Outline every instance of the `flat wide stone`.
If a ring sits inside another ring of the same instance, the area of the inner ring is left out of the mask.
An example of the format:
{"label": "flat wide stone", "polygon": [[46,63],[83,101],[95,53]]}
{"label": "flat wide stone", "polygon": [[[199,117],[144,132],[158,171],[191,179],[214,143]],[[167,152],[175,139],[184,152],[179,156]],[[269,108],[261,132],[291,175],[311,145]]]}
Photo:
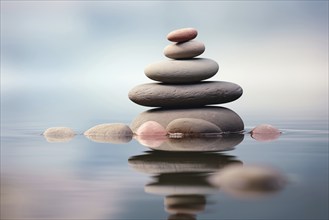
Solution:
{"label": "flat wide stone", "polygon": [[206,79],[210,78],[215,75],[218,71],[219,67],[217,63],[213,60],[205,58],[192,58],[194,59],[180,60],[165,60],[158,62],[153,63],[147,66],[144,70],[145,75],[149,78],[156,81],[167,83],[192,83],[199,82]]}
{"label": "flat wide stone", "polygon": [[130,91],[128,96],[131,100],[137,104],[145,106],[156,107],[197,107],[207,105],[215,104],[219,104],[231,102],[237,99],[241,96],[243,92],[242,88],[238,85],[230,82],[218,81],[208,81],[195,84],[170,84],[152,83],[144,84],[137,86]]}
{"label": "flat wide stone", "polygon": [[143,112],[136,117],[132,122],[130,127],[134,133],[142,124],[148,121],[155,121],[162,125],[163,127],[167,127],[169,123],[176,119],[183,118],[192,118],[201,119],[212,123],[219,127],[222,132],[240,132],[244,130],[244,124],[240,116],[233,111],[227,108],[221,107],[210,106],[206,107],[199,108],[181,109],[166,109],[162,108],[154,109]]}

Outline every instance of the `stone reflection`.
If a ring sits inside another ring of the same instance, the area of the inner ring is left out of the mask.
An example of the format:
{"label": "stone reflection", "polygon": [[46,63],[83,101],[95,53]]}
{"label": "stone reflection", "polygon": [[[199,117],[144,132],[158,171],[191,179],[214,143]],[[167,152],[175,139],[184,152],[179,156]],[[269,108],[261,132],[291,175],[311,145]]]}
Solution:
{"label": "stone reflection", "polygon": [[217,171],[222,168],[230,164],[242,164],[242,162],[238,160],[233,156],[226,155],[217,153],[202,153],[180,152],[164,152],[150,151],[145,154],[131,157],[128,161],[131,166],[137,171],[152,174],[180,173],[208,173]]}
{"label": "stone reflection", "polygon": [[153,175],[152,178],[152,182],[146,184],[144,189],[146,193],[164,196],[164,210],[169,213],[168,219],[180,219],[184,220],[191,219],[196,219],[196,215],[205,210],[207,203],[207,196],[215,193],[218,191],[218,187],[207,180],[215,173],[228,165],[242,166],[242,162],[237,159],[233,156],[224,155],[219,153],[185,152],[171,152],[151,151],[146,154],[131,157],[128,161],[131,166],[137,171]]}
{"label": "stone reflection", "polygon": [[139,141],[139,143],[150,148],[154,150],[165,151],[180,152],[184,151],[185,152],[207,152],[226,151],[233,150],[235,146],[236,146],[242,142],[244,138],[244,134],[218,134],[214,136],[204,136],[182,137],[165,137],[161,136],[145,137],[140,137],[136,136],[135,138]]}
{"label": "stone reflection", "polygon": [[241,166],[231,165],[226,167],[209,178],[209,182],[213,185],[219,187],[224,191],[233,196],[240,198],[257,198],[267,196],[278,192],[283,189],[287,182],[287,178],[279,171],[271,167],[258,165],[249,165]]}

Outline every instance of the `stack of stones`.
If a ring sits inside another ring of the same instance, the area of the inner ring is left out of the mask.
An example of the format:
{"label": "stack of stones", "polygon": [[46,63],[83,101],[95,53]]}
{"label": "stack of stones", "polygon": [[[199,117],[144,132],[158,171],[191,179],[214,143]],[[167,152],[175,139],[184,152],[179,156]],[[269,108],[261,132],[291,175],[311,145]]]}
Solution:
{"label": "stack of stones", "polygon": [[129,93],[129,99],[139,105],[159,108],[149,110],[140,114],[131,124],[132,131],[135,132],[144,123],[148,121],[155,121],[162,125],[170,133],[200,132],[201,133],[234,133],[241,132],[244,128],[243,122],[237,114],[228,108],[212,106],[207,105],[228,103],[237,100],[242,94],[242,88],[238,85],[230,82],[220,81],[204,81],[214,76],[218,71],[219,67],[216,61],[206,58],[195,58],[205,51],[204,43],[194,40],[198,33],[196,29],[192,28],[184,28],[170,32],[167,36],[167,40],[174,42],[164,48],[164,55],[169,59],[154,63],[147,66],[144,71],[147,77],[158,82],[139,85],[132,89]]}

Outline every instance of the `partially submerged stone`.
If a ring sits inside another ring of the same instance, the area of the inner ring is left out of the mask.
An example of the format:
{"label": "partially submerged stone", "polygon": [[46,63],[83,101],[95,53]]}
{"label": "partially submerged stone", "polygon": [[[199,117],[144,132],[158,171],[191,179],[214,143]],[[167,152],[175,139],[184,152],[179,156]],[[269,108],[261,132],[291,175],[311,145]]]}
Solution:
{"label": "partially submerged stone", "polygon": [[278,129],[271,125],[267,124],[262,124],[257,126],[249,133],[251,133],[251,137],[258,141],[271,141],[277,139],[281,134],[282,133]]}
{"label": "partially submerged stone", "polygon": [[169,123],[176,119],[183,118],[190,118],[201,119],[212,123],[219,127],[222,132],[230,132],[234,133],[236,132],[240,132],[244,130],[244,124],[240,116],[233,111],[227,108],[221,107],[209,106],[207,107],[196,108],[186,109],[163,109],[165,108],[152,109],[141,113],[133,120],[131,124],[131,128],[134,132],[144,123],[148,121],[155,121],[161,125],[165,128],[167,127]]}
{"label": "partially submerged stone", "polygon": [[66,142],[71,140],[75,136],[75,132],[70,128],[66,127],[52,127],[47,129],[46,129],[43,134],[47,141],[50,142]]}
{"label": "partially submerged stone", "polygon": [[93,127],[84,132],[84,135],[90,139],[91,140],[96,142],[107,143],[113,143],[117,144],[121,143],[125,143],[129,142],[132,138],[133,134],[132,130],[127,125],[119,123],[106,123],[104,124],[100,124]]}

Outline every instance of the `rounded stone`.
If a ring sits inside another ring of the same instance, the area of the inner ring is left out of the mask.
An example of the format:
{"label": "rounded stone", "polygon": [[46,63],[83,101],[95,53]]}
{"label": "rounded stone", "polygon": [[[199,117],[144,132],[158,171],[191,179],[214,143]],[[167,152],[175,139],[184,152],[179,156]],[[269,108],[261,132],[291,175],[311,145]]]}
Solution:
{"label": "rounded stone", "polygon": [[218,81],[209,81],[196,84],[184,85],[186,84],[170,84],[152,83],[144,84],[137,86],[131,90],[128,95],[131,101],[143,106],[156,107],[167,107],[172,108],[177,107],[181,107],[185,108],[190,107],[199,107],[207,105],[216,104],[221,104],[231,102],[237,100],[241,96],[243,92],[242,88],[238,85],[230,82]]}
{"label": "rounded stone", "polygon": [[75,136],[75,132],[70,128],[66,127],[52,127],[47,129],[46,129],[43,134],[47,141],[50,142],[65,142],[69,141]]}
{"label": "rounded stone", "polygon": [[251,137],[258,141],[260,141],[264,142],[276,140],[281,134],[281,132],[276,128],[271,125],[267,124],[262,124],[257,126],[249,133],[251,133]]}
{"label": "rounded stone", "polygon": [[213,60],[206,58],[192,58],[194,59],[180,60],[165,60],[153,63],[148,65],[144,70],[145,75],[149,78],[156,81],[167,83],[179,83],[177,84],[186,83],[192,83],[199,82],[206,79],[210,78],[215,75],[218,71],[219,67],[217,63]]}
{"label": "rounded stone", "polygon": [[242,164],[241,160],[238,160],[233,156],[222,154],[207,153],[173,152],[162,152],[152,151],[147,154],[139,155],[130,157],[128,161],[130,166],[135,170],[141,172],[151,174],[178,173],[206,173],[215,172],[220,170],[228,165],[237,164]]}
{"label": "rounded stone", "polygon": [[198,34],[197,30],[194,28],[181,28],[183,29],[178,29],[171,32],[167,35],[167,39],[170,41],[175,42],[183,42],[191,40],[195,38]]}
{"label": "rounded stone", "polygon": [[132,139],[133,133],[132,131],[127,125],[119,123],[107,123],[103,124],[100,124],[93,127],[84,132],[84,135],[91,140],[96,142],[107,143],[113,143],[117,144],[122,143],[126,143],[130,141]]}
{"label": "rounded stone", "polygon": [[200,55],[205,51],[205,46],[202,42],[196,41],[186,41],[188,42],[183,42],[179,43],[171,44],[165,47],[164,51],[164,55],[169,58],[176,59],[190,59]]}
{"label": "rounded stone", "polygon": [[180,133],[190,135],[197,134],[195,135],[202,134],[221,133],[221,131],[219,127],[212,123],[208,121],[202,119],[190,118],[178,118],[169,123],[166,129],[168,133]]}
{"label": "rounded stone", "polygon": [[166,130],[162,125],[155,121],[148,121],[144,123],[135,131],[136,135],[141,136],[165,136],[167,135],[167,131]]}
{"label": "rounded stone", "polygon": [[244,124],[240,116],[233,111],[227,108],[222,107],[210,106],[205,107],[185,109],[169,109],[161,108],[153,109],[140,113],[132,122],[130,127],[134,132],[144,123],[148,121],[155,121],[164,127],[167,127],[169,123],[176,119],[183,118],[192,118],[201,119],[212,123],[219,127],[222,132],[240,132],[244,130]]}

